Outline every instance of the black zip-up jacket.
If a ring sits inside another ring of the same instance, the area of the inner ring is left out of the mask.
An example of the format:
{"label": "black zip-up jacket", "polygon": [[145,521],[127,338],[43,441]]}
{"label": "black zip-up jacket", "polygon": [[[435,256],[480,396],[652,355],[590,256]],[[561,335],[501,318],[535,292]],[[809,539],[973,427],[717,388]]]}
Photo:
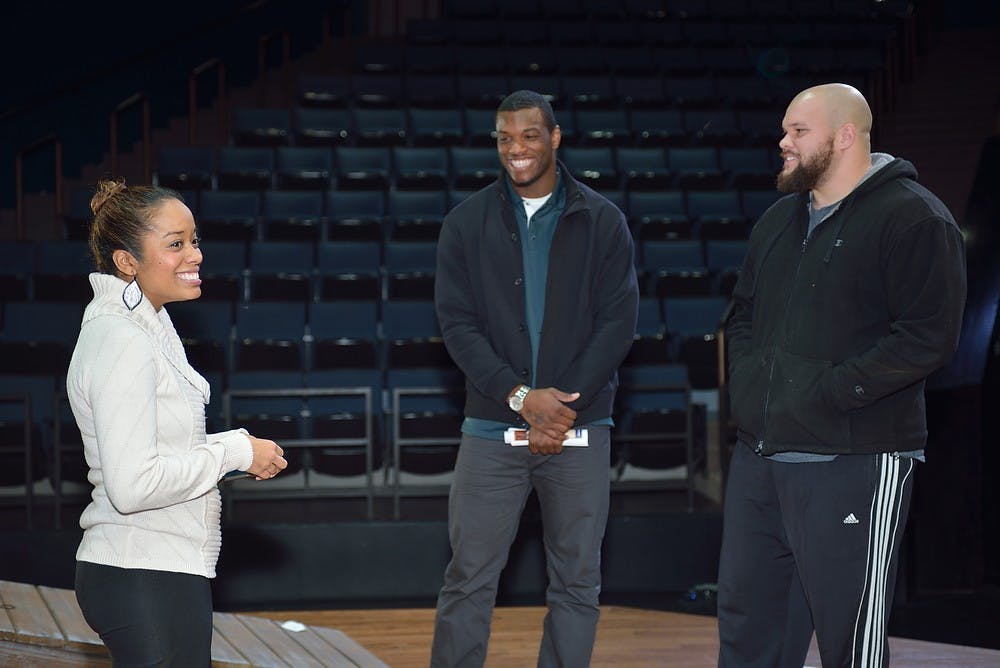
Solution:
{"label": "black zip-up jacket", "polygon": [[925,377],[948,361],[957,347],[966,293],[965,255],[962,234],[941,200],[915,182],[916,170],[905,160],[895,159],[858,186],[808,238],[808,193],[785,196],[767,210],[754,227],[743,267],[733,294],[733,315],[728,326],[731,409],[741,438],[762,455],[791,451],[826,454],[912,451],[924,447],[927,434],[924,397]]}
{"label": "black zip-up jacket", "polygon": [[[637,320],[638,292],[633,259],[633,241],[622,213],[610,201],[576,180],[560,165],[567,201],[554,235],[549,255],[544,314],[535,384],[582,394],[571,404],[580,425],[610,416],[617,383],[617,369],[632,345]],[[465,199],[446,216],[438,241],[435,295],[437,313],[446,348],[466,378],[465,416],[514,423],[522,421],[506,404],[508,393],[520,383],[531,384],[532,352],[526,322],[524,277],[520,233],[504,181],[505,173],[497,181]]]}

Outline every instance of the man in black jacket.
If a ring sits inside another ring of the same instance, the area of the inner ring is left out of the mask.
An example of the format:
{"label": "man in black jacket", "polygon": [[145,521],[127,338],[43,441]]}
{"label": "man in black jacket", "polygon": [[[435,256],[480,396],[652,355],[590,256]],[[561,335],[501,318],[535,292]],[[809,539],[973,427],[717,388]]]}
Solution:
{"label": "man in black jacket", "polygon": [[[538,666],[588,666],[599,616],[600,552],[609,507],[610,429],[618,367],[634,341],[638,299],[631,235],[621,212],[610,201],[574,179],[554,157],[562,136],[549,103],[537,93],[517,90],[500,103],[496,117],[497,146],[503,173],[497,181],[469,197],[446,216],[438,244],[434,301],[447,350],[466,377],[465,422],[449,502],[449,534],[453,554],[438,600],[431,664],[436,667],[479,666],[484,664],[498,581],[529,493],[535,488],[541,507],[549,582],[546,596],[548,604]],[[526,447],[505,443],[505,433],[514,428],[528,430]],[[578,447],[565,440],[569,429],[584,429],[587,444]]]}
{"label": "man in black jacket", "polygon": [[732,416],[739,433],[727,484],[719,581],[720,667],[801,667],[814,629],[824,666],[888,666],[886,634],[901,540],[909,506],[915,461],[922,460],[927,434],[924,400],[925,377],[949,361],[957,346],[966,292],[964,245],[961,233],[942,201],[917,183],[912,164],[870,150],[871,112],[863,96],[850,85],[828,84],[804,90],[791,101],[784,117],[778,190],[789,193],[763,214],[751,233],[748,252],[733,294],[734,310],[728,328]]}

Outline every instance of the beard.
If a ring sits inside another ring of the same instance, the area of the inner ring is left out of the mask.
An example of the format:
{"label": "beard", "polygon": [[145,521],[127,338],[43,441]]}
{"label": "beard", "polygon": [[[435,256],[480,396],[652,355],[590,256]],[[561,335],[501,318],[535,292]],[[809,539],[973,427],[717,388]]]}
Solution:
{"label": "beard", "polygon": [[826,174],[832,162],[834,152],[832,136],[827,143],[811,159],[801,161],[798,167],[788,173],[780,172],[775,179],[778,192],[791,193],[799,193],[814,189],[819,184]]}

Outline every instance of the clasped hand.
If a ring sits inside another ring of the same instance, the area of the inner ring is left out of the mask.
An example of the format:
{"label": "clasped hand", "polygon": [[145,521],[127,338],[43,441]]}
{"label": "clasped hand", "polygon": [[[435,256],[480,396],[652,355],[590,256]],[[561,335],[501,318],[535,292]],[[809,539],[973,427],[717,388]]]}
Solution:
{"label": "clasped hand", "polygon": [[526,395],[521,414],[530,426],[528,433],[529,440],[528,447],[533,454],[558,454],[562,452],[567,431],[573,427],[578,413],[565,404],[579,399],[579,392],[568,393],[552,387],[533,389]]}
{"label": "clasped hand", "polygon": [[272,440],[259,438],[249,435],[253,451],[252,465],[246,470],[258,480],[273,478],[282,470],[286,468],[288,463],[283,456],[283,449]]}

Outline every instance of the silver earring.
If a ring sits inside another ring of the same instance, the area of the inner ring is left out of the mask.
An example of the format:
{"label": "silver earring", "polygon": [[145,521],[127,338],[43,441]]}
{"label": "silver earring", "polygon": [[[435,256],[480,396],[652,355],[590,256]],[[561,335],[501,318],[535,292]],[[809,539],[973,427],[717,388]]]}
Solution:
{"label": "silver earring", "polygon": [[133,280],[127,284],[122,293],[123,302],[130,311],[134,310],[141,302],[143,294],[136,278],[133,276]]}

